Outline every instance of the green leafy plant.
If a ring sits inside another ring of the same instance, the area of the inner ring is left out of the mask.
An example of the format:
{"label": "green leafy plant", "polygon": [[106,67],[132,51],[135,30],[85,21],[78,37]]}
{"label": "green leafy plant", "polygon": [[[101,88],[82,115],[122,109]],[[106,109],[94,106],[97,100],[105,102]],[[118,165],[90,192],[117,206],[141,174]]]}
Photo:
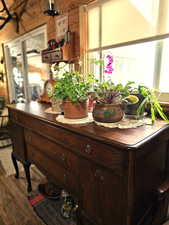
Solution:
{"label": "green leafy plant", "polygon": [[164,112],[163,113],[163,109],[160,104],[156,95],[155,94],[155,90],[151,90],[145,86],[139,85],[138,88],[138,93],[142,95],[140,96],[143,96],[143,100],[139,106],[137,112],[138,115],[141,116],[149,109],[151,117],[152,122],[153,124],[156,119],[157,115],[159,115],[163,120],[168,121],[168,119]]}
{"label": "green leafy plant", "polygon": [[94,75],[92,74],[83,75],[78,72],[65,72],[62,76],[62,78],[58,80],[57,81],[54,87],[53,94],[52,92],[52,97],[56,98],[57,99],[68,99],[75,103],[79,101],[81,102],[86,100],[88,99],[88,95],[91,90],[94,83],[95,82]]}
{"label": "green leafy plant", "polygon": [[108,104],[117,104],[122,103],[122,102],[126,97],[130,95],[130,92],[132,88],[132,84],[134,84],[135,83],[130,81],[125,85],[120,84],[122,83],[117,84],[117,85],[110,81],[106,81],[108,82],[97,83],[94,89],[94,97],[97,103]]}

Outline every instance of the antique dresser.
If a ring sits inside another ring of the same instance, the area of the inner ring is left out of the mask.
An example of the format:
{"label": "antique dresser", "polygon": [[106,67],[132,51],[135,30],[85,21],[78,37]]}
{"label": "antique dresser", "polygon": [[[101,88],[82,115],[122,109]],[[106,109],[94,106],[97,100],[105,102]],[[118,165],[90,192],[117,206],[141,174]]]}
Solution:
{"label": "antique dresser", "polygon": [[88,224],[99,225],[157,225],[164,221],[167,213],[168,201],[168,184],[167,179],[169,172],[168,152],[169,146],[169,127],[164,121],[157,121],[154,126],[146,125],[130,129],[120,129],[116,128],[112,129],[100,127],[93,123],[81,125],[69,125],[56,122],[56,115],[44,113],[45,106],[36,102],[32,102],[28,104],[9,105],[10,129],[13,142],[13,150],[12,157],[16,170],[16,178],[19,175],[16,160],[20,160],[23,164],[28,182],[28,191],[32,190],[29,169],[30,164],[34,164],[53,182],[62,186],[72,194],[78,200],[80,215],[80,224],[84,225]]}

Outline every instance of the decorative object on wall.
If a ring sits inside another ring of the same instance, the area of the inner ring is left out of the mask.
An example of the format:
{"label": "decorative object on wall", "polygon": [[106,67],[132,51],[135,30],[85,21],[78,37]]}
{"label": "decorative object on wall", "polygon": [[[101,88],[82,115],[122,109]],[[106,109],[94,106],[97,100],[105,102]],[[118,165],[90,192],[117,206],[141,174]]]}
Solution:
{"label": "decorative object on wall", "polygon": [[68,40],[66,37],[62,39],[57,41],[54,39],[49,40],[48,43],[48,48],[41,51],[42,58],[42,62],[45,63],[54,64],[52,63],[67,62],[72,62],[74,57],[74,34],[70,32],[69,33],[69,42],[66,41]]}
{"label": "decorative object on wall", "polygon": [[50,63],[48,64],[56,63],[58,61],[63,60],[63,58],[62,45],[59,44],[61,43],[57,43],[54,39],[48,41],[48,48],[43,50],[42,49],[41,55],[42,53],[42,62],[45,63]]}
{"label": "decorative object on wall", "polygon": [[55,19],[56,29],[56,38],[48,41],[48,48],[43,50],[42,49],[41,55],[42,53],[42,62],[45,63],[54,64],[52,63],[67,62],[71,62],[73,61],[75,57],[74,56],[75,52],[74,51],[74,33],[73,33],[69,30],[69,26],[68,15],[66,12],[64,15],[60,15]]}
{"label": "decorative object on wall", "polygon": [[5,0],[1,0],[2,8],[0,10],[0,14],[3,16],[0,16],[0,23],[1,21],[0,25],[0,29],[1,29],[11,20],[16,20],[17,22],[17,14],[13,13],[12,14],[10,13],[8,8],[5,2]]}
{"label": "decorative object on wall", "polygon": [[59,15],[59,12],[56,8],[55,0],[44,0],[45,7],[44,14],[47,14],[49,16],[55,16]]}
{"label": "decorative object on wall", "polygon": [[1,6],[3,8],[0,8],[0,30],[3,29],[3,28],[7,23],[11,21],[15,21],[16,23],[16,32],[19,33],[19,21],[20,21],[23,14],[26,10],[26,7],[29,0],[16,0],[9,8],[7,5],[5,1],[6,0],[0,0]]}
{"label": "decorative object on wall", "polygon": [[63,39],[65,39],[66,35],[68,31],[68,14],[64,14],[66,15],[61,15],[56,18],[56,35],[57,33],[56,38],[56,40],[59,41]]}

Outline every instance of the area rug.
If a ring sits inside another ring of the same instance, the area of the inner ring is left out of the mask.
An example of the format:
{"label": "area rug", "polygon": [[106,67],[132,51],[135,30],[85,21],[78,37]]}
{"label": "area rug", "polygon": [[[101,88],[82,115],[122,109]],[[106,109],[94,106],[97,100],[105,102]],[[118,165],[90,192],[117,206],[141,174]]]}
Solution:
{"label": "area rug", "polygon": [[47,198],[43,195],[37,190],[36,190],[28,196],[28,199],[30,204],[33,208],[36,213],[43,221],[46,225],[77,225],[77,223],[76,219],[66,219],[61,216],[61,210],[62,201],[60,200],[52,200]]}

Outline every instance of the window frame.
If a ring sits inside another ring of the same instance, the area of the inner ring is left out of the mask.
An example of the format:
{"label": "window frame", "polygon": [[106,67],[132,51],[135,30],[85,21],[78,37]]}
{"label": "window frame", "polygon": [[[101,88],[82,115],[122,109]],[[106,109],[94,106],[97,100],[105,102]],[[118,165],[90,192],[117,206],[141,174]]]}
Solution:
{"label": "window frame", "polygon": [[[102,51],[114,48],[123,47],[138,44],[155,41],[160,41],[157,44],[155,56],[155,65],[153,79],[153,88],[157,89],[158,90],[159,89],[160,81],[160,74],[162,57],[163,47],[163,42],[164,40],[169,38],[169,33],[161,34],[144,38],[142,38],[135,40],[128,41],[110,45],[104,46],[102,46],[102,10],[101,8],[103,4],[110,1],[111,0],[103,0],[93,3],[92,3],[87,6],[86,7],[87,17],[88,19],[88,12],[89,10],[94,8],[99,7],[99,46],[96,48],[91,48],[89,49],[87,44],[86,55],[87,53],[87,55],[93,52],[98,52],[99,54],[100,59],[102,59]],[[161,92],[160,101],[169,103],[169,92]],[[101,82],[103,79],[103,70],[101,64],[100,67],[100,72],[99,76]],[[87,39],[87,43],[89,43],[89,37],[88,26],[89,24],[87,19],[87,33],[86,37]],[[88,61],[88,72],[90,67]],[[159,11],[160,9],[160,4],[159,6]]]}

